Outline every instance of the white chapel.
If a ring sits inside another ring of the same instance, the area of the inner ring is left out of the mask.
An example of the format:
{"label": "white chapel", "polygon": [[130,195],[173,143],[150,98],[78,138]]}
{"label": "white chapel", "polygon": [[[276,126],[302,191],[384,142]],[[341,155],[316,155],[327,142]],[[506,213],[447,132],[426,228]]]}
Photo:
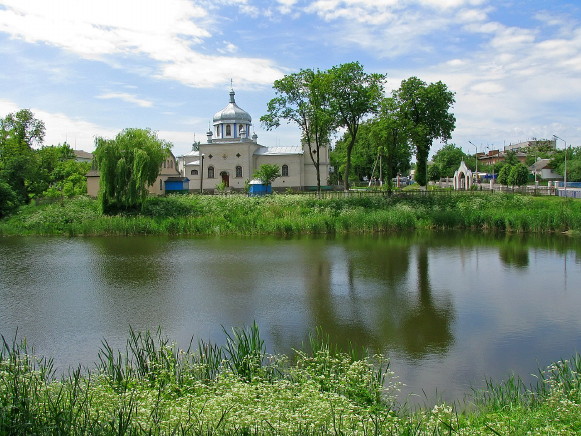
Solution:
{"label": "white chapel", "polygon": [[[251,133],[252,119],[249,113],[238,106],[235,100],[235,92],[231,89],[229,102],[226,107],[214,115],[212,129],[207,132],[207,139],[205,143],[195,143],[191,152],[177,158],[180,174],[189,180],[189,192],[213,191],[219,183],[232,190],[243,190],[255,171],[263,164],[275,164],[279,166],[281,176],[272,183],[273,190],[284,190],[288,188],[295,190],[303,190],[316,187],[317,183],[315,167],[309,155],[307,145],[267,147],[259,144],[255,133]],[[326,186],[329,174],[329,150],[325,146],[320,153],[320,178],[322,186]]]}

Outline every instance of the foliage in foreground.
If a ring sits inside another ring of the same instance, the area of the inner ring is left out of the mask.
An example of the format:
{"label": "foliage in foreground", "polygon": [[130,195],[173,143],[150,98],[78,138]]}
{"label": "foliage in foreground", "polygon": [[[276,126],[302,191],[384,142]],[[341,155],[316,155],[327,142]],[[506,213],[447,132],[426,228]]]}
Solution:
{"label": "foliage in foreground", "polygon": [[163,197],[149,197],[139,213],[128,213],[111,216],[101,214],[97,201],[83,197],[47,205],[21,207],[17,213],[0,221],[0,235],[240,235],[276,235],[342,233],[368,233],[426,229],[448,229],[532,233],[581,231],[581,202],[574,199],[551,197],[533,197],[511,194],[460,194],[443,192],[424,196],[402,196],[369,195],[332,198],[319,198],[307,195],[276,195],[265,197],[191,195]]}
{"label": "foliage in foreground", "polygon": [[385,360],[375,357],[358,357],[335,350],[320,334],[312,338],[310,352],[296,351],[293,357],[267,355],[257,327],[233,330],[226,333],[226,345],[218,346],[200,341],[196,350],[181,351],[160,334],[130,332],[125,351],[114,351],[105,340],[99,352],[99,362],[94,370],[71,369],[66,376],[56,379],[51,360],[30,355],[25,342],[3,340],[0,356],[0,434],[80,434],[361,434],[577,434],[581,429],[581,356],[555,363],[540,374],[537,387],[532,389],[513,379],[501,385],[490,383],[487,390],[475,393],[473,406],[467,412],[446,404],[440,404],[431,409],[411,411],[398,406],[393,398],[398,386]]}

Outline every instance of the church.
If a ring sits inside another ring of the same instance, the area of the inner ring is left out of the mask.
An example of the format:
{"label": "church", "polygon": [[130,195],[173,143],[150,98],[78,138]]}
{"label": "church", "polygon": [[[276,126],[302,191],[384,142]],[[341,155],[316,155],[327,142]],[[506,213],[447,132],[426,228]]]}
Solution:
{"label": "church", "polygon": [[[257,134],[251,131],[252,121],[250,114],[238,106],[235,100],[235,92],[231,89],[229,102],[226,107],[214,115],[212,128],[207,132],[207,139],[205,143],[195,143],[191,152],[177,157],[179,173],[185,178],[189,179],[189,192],[212,192],[218,186],[235,191],[243,191],[257,169],[264,164],[274,164],[279,167],[281,176],[272,183],[272,188],[279,191],[291,190],[309,190],[317,187],[316,169],[311,159],[306,145],[267,147],[259,144]],[[329,147],[322,147],[320,151],[320,174],[321,186],[327,185],[329,174]]]}

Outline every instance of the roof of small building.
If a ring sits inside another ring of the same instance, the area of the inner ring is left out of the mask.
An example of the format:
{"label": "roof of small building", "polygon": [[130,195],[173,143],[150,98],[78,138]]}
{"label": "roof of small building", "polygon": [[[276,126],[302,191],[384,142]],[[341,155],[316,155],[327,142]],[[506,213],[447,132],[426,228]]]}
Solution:
{"label": "roof of small building", "polygon": [[73,150],[74,154],[76,158],[87,159],[91,160],[93,157],[92,153],[84,151],[85,150]]}
{"label": "roof of small building", "polygon": [[173,176],[175,177],[169,177],[164,181],[169,182],[183,182],[188,181],[190,180],[186,177],[177,177]]}
{"label": "roof of small building", "polygon": [[257,155],[283,155],[304,154],[304,151],[301,146],[281,146],[267,147],[263,146],[257,150],[254,154]]}
{"label": "roof of small building", "polygon": [[534,171],[538,171],[546,168],[550,168],[550,159],[538,159],[534,164],[530,166],[530,170]]}

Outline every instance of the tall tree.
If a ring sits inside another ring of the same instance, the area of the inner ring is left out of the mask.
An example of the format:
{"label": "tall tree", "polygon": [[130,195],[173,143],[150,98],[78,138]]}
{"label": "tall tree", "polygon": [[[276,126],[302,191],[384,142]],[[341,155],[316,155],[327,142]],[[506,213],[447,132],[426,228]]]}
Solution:
{"label": "tall tree", "polygon": [[399,173],[407,171],[410,166],[411,155],[408,143],[408,121],[399,116],[395,100],[392,98],[385,98],[381,104],[379,116],[373,121],[371,137],[377,148],[377,153],[382,163],[385,167],[388,191],[391,195],[393,185],[392,180]]}
{"label": "tall tree", "polygon": [[275,81],[273,87],[277,96],[268,102],[267,109],[267,114],[263,115],[260,120],[268,130],[279,127],[282,119],[295,124],[301,129],[302,142],[307,145],[309,156],[316,170],[317,186],[317,191],[320,192],[321,183],[320,176],[320,159],[321,149],[328,146],[330,135],[333,130],[334,120],[329,108],[327,94],[328,79],[326,74],[317,70],[316,72],[310,69],[304,69],[296,73],[287,75],[280,79]]}
{"label": "tall tree", "polygon": [[157,138],[157,134],[149,129],[142,129],[130,128],[124,130],[117,135],[115,139],[105,139],[98,136],[95,141],[96,145],[94,156],[100,172],[100,194],[101,204],[104,212],[109,213],[118,211],[135,209],[141,206],[148,194],[148,189],[156,180],[160,170],[160,166],[167,157],[172,145],[168,142]]}
{"label": "tall tree", "polygon": [[349,141],[346,147],[346,158],[344,172],[344,189],[349,190],[349,179],[352,151],[357,139],[358,130],[361,124],[369,114],[376,113],[383,97],[385,75],[376,73],[366,73],[362,65],[357,61],[336,66],[327,71],[328,79],[327,90],[330,108],[336,118],[335,125],[346,129],[349,134]]}
{"label": "tall tree", "polygon": [[455,127],[455,117],[449,110],[455,101],[453,92],[448,90],[447,86],[440,81],[428,85],[417,77],[412,77],[401,82],[401,87],[393,92],[393,96],[403,118],[409,120],[409,138],[416,150],[416,157],[417,163],[415,179],[418,184],[425,186],[427,182],[427,161],[430,148],[434,140],[438,139],[445,142],[451,138],[451,134]]}
{"label": "tall tree", "polygon": [[0,178],[9,185],[16,195],[18,203],[25,203],[30,200],[29,187],[35,176],[35,158],[33,146],[42,144],[45,132],[45,127],[43,122],[35,118],[33,113],[28,109],[22,109],[17,112],[9,114],[4,118],[0,120]]}

